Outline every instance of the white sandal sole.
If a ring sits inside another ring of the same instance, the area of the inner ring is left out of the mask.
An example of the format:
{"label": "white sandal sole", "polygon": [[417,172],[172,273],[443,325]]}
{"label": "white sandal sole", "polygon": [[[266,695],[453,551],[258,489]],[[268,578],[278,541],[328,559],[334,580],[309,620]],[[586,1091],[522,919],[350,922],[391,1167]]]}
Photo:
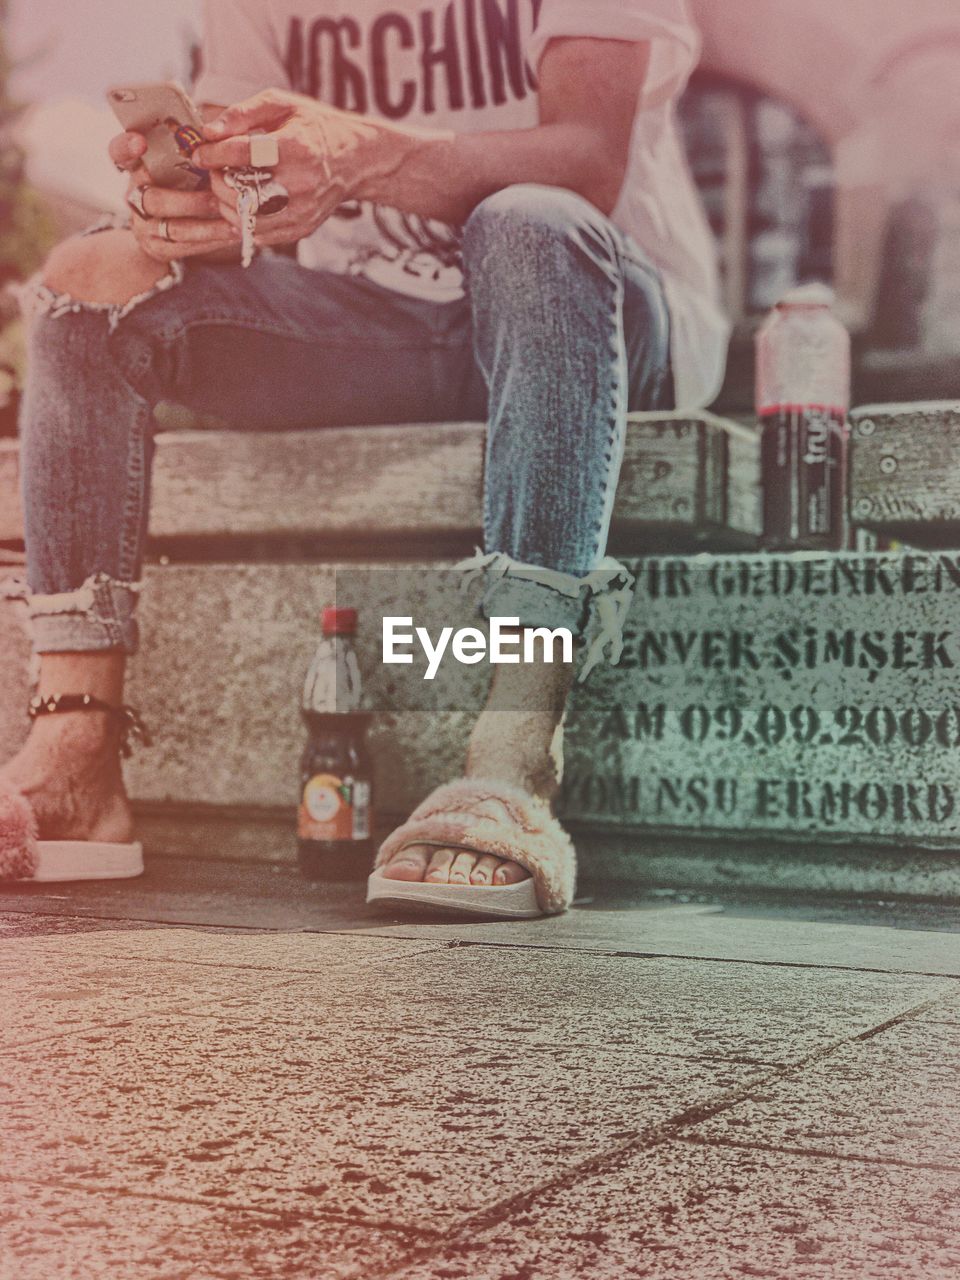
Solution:
{"label": "white sandal sole", "polygon": [[538,904],[533,879],[529,878],[513,885],[491,886],[436,884],[387,878],[376,869],[368,878],[367,903],[380,902],[409,907],[414,906],[467,914],[508,919],[531,919],[545,915]]}
{"label": "white sandal sole", "polygon": [[138,877],[144,870],[142,843],[116,843],[81,841],[37,841],[38,863],[34,874],[14,882],[21,883],[124,879]]}

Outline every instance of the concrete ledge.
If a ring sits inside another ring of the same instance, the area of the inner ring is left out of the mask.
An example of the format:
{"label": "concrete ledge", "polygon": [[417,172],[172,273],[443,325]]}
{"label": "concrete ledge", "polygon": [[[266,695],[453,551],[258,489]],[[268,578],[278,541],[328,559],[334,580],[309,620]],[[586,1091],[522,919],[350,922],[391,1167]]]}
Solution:
{"label": "concrete ledge", "polygon": [[943,903],[960,901],[960,858],[924,849],[872,847],[868,845],[823,845],[763,840],[733,840],[707,836],[672,836],[655,831],[632,837],[592,831],[570,824],[581,862],[583,883],[611,884],[710,891],[741,890],[928,899]]}
{"label": "concrete ledge", "polygon": [[[150,531],[154,539],[317,536],[341,539],[377,535],[404,537],[479,537],[485,428],[479,423],[439,423],[279,432],[177,431],[158,434]],[[708,538],[714,548],[753,545],[760,530],[759,457],[756,435],[751,429],[706,414],[632,415],[614,519],[638,537],[648,532]],[[0,542],[22,540],[17,442],[0,442]]]}
{"label": "concrete ledge", "polygon": [[[600,666],[573,696],[568,723],[564,804],[567,815],[597,828],[718,833],[761,839],[960,849],[960,795],[955,782],[960,723],[955,674],[960,665],[954,622],[960,609],[960,555],[914,552],[910,554],[650,557],[632,563],[638,580],[619,667]],[[378,773],[377,805],[383,813],[405,813],[434,786],[460,770],[471,724],[483,701],[488,670],[450,661],[427,683],[421,654],[410,666],[383,666],[380,618],[411,615],[435,637],[443,624],[470,625],[474,606],[457,591],[462,579],[440,565],[382,569],[265,564],[156,566],[148,570],[142,608],[144,648],[131,665],[130,698],[157,729],[156,746],[135,756],[127,769],[132,795],[144,803],[293,809],[304,733],[298,710],[303,677],[316,644],[320,609],[335,598],[360,609],[359,661],[369,706],[377,712],[372,741]],[[0,608],[0,742],[11,751],[25,728],[28,656],[22,601]]]}
{"label": "concrete ledge", "polygon": [[[589,893],[592,887],[628,886],[632,889],[664,888],[710,892],[773,889],[780,893],[839,894],[960,902],[960,858],[922,849],[818,844],[655,832],[624,834],[569,824],[578,850],[580,891]],[[140,804],[136,806],[138,827],[149,853],[184,858],[284,865],[295,862],[295,824],[291,810]],[[384,835],[405,815],[380,812],[378,836]]]}
{"label": "concrete ledge", "polygon": [[851,413],[850,504],[851,519],[859,526],[905,539],[916,545],[951,548],[960,545],[960,401],[927,401],[910,404],[882,404],[862,406]]}

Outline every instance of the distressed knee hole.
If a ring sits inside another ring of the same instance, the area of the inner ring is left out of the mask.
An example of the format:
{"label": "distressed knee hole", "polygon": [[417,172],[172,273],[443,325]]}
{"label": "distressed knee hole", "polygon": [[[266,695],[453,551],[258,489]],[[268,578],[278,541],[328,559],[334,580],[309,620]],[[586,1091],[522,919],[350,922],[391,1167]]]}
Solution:
{"label": "distressed knee hole", "polygon": [[166,265],[151,260],[142,253],[131,232],[113,228],[97,235],[74,238],[66,241],[53,250],[42,272],[43,283],[55,293],[68,295],[77,302],[106,306],[123,306],[137,295],[153,287],[167,272]]}
{"label": "distressed knee hole", "polygon": [[55,318],[79,312],[100,312],[107,315],[111,331],[133,309],[157,294],[180,283],[183,278],[183,265],[178,260],[167,264],[153,261],[142,253],[130,230],[106,226],[98,235],[84,235],[67,240],[53,250],[42,270],[21,288],[19,298],[24,315],[30,320],[42,315]]}

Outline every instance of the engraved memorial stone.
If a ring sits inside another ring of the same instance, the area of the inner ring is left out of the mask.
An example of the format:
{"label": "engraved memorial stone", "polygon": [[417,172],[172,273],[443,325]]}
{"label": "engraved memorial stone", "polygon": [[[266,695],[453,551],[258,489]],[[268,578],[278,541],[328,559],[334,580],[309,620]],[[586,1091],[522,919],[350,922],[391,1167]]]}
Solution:
{"label": "engraved memorial stone", "polygon": [[855,839],[946,847],[960,845],[960,552],[871,554],[799,552],[775,555],[649,558],[636,562],[637,586],[619,666],[597,668],[588,684],[577,689],[567,735],[564,805],[566,815],[591,824],[721,832],[764,832],[798,838]]}

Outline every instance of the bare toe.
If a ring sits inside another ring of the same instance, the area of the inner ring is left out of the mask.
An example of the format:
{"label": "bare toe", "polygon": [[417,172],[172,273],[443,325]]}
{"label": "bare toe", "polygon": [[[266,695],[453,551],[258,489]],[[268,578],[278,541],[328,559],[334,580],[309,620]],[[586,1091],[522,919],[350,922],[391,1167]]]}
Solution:
{"label": "bare toe", "polygon": [[456,855],[450,867],[449,880],[450,884],[470,884],[470,877],[478,859],[478,854],[465,850],[459,850]]}
{"label": "bare toe", "polygon": [[432,850],[427,846],[410,846],[405,848],[382,867],[382,873],[385,878],[414,882],[419,882],[424,880],[427,867],[430,861]]}
{"label": "bare toe", "polygon": [[490,885],[493,880],[494,873],[500,865],[500,861],[492,855],[484,855],[478,859],[470,877],[470,883],[477,885]]}
{"label": "bare toe", "polygon": [[424,879],[431,883],[448,883],[450,868],[456,856],[456,851],[444,848],[434,848],[428,869]]}
{"label": "bare toe", "polygon": [[503,862],[494,873],[493,881],[495,885],[506,885],[518,883],[529,877],[527,870],[515,862]]}

